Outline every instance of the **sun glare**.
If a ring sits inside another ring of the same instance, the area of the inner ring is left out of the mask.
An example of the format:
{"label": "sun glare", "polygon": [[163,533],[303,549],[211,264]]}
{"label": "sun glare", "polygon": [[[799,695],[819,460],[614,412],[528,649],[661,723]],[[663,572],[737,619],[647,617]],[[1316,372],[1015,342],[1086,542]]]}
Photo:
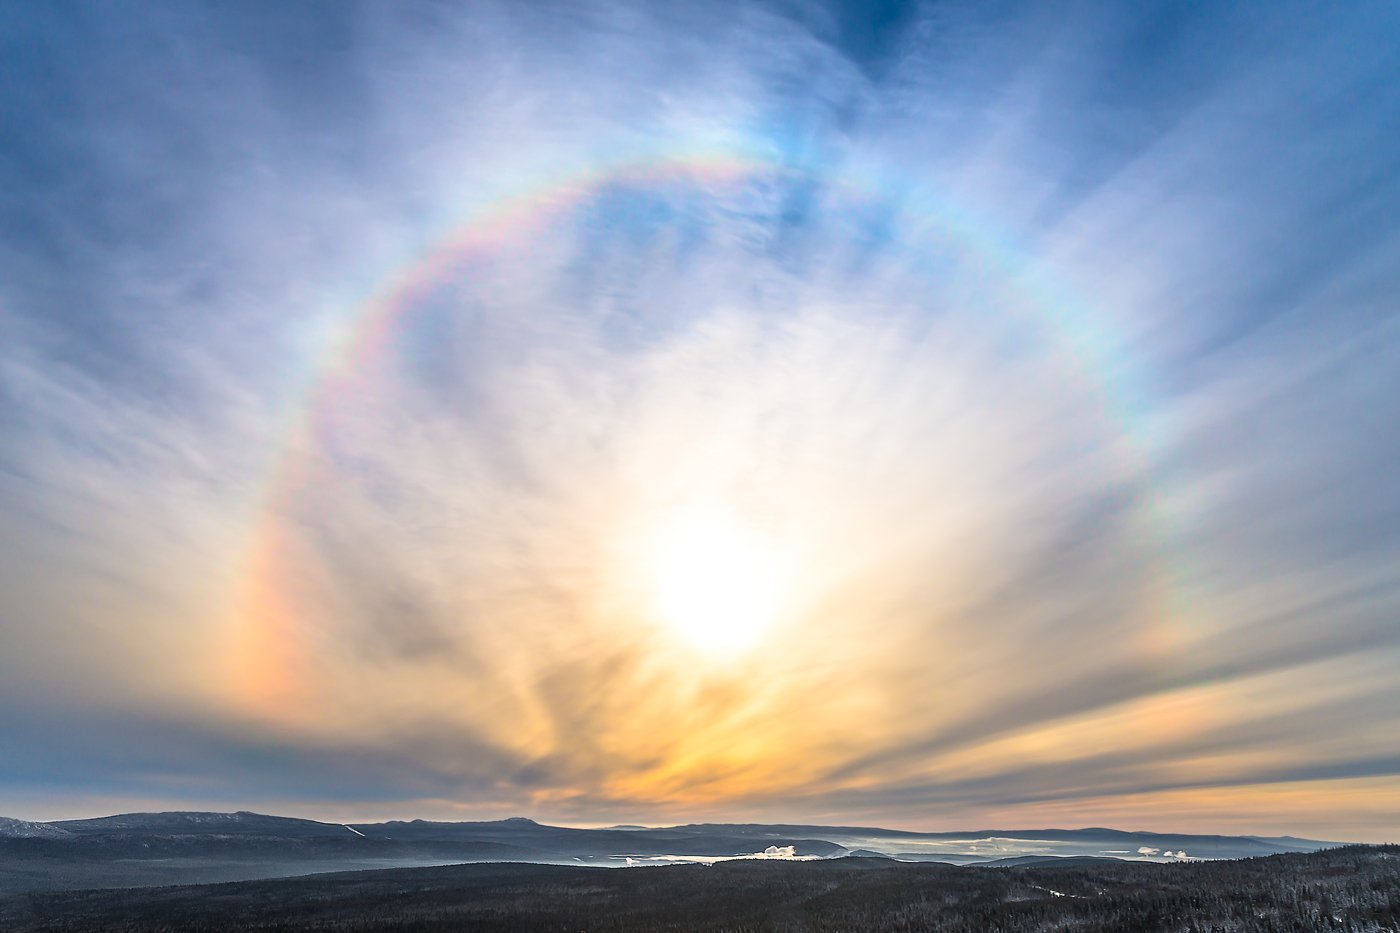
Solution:
{"label": "sun glare", "polygon": [[714,652],[734,651],[751,645],[777,616],[778,570],[773,544],[729,517],[696,515],[675,523],[660,539],[652,560],[653,609],[658,620],[699,648]]}

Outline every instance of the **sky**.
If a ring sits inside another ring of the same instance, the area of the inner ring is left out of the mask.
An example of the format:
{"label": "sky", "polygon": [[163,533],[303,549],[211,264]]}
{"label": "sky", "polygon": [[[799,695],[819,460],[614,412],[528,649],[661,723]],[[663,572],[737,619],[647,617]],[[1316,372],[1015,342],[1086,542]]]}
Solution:
{"label": "sky", "polygon": [[39,820],[153,809],[249,809],[332,819],[529,817],[568,824],[793,821],[937,829],[1085,826],[1400,842],[1400,10],[1392,3],[563,3],[0,3],[0,760],[0,814]]}

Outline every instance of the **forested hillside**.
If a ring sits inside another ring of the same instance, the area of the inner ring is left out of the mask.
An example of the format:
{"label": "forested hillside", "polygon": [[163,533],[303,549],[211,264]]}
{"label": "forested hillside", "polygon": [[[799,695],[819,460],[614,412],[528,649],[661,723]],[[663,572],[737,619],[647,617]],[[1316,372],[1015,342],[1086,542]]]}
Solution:
{"label": "forested hillside", "polygon": [[1340,930],[1361,933],[1400,930],[1400,847],[1355,847],[1246,860],[1172,864],[1076,861],[1073,865],[998,869],[849,858],[809,862],[747,861],[630,870],[519,864],[481,864],[315,876],[295,879],[183,887],[22,895],[0,901],[0,929],[20,931],[260,931],[311,928],[328,931],[656,931],[724,933],[787,933],[791,931],[1076,931],[1090,933],[1131,930],[1185,933],[1277,933],[1284,931]]}

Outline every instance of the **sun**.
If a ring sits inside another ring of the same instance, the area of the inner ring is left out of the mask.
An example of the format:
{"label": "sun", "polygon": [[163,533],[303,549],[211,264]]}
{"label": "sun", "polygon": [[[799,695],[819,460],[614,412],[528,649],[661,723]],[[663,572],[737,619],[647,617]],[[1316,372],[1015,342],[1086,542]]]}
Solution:
{"label": "sun", "polygon": [[656,619],[693,645],[710,652],[732,652],[751,646],[774,622],[778,614],[779,564],[772,541],[728,515],[700,513],[689,515],[669,526],[657,539],[651,558],[652,606]]}

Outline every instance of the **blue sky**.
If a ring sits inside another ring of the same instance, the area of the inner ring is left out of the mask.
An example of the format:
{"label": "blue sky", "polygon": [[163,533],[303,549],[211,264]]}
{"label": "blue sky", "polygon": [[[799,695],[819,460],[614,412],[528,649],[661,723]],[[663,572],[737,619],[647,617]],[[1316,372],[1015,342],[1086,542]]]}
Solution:
{"label": "blue sky", "polygon": [[[5,4],[0,14],[0,541],[0,813],[38,819],[153,806],[276,809],[335,817],[511,815],[589,822],[775,818],[936,827],[1057,823],[1395,839],[1400,799],[1400,628],[1400,172],[1399,18],[1392,4],[704,4],[150,4]],[[403,281],[419,282],[376,341],[368,324]]]}

